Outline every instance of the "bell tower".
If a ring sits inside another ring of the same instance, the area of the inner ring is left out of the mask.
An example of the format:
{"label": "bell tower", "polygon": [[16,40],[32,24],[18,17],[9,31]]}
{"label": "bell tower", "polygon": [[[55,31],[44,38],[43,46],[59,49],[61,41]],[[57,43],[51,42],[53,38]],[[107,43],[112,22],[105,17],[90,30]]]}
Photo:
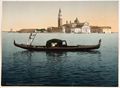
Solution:
{"label": "bell tower", "polygon": [[59,9],[58,18],[58,27],[59,29],[62,25],[62,18],[61,9]]}

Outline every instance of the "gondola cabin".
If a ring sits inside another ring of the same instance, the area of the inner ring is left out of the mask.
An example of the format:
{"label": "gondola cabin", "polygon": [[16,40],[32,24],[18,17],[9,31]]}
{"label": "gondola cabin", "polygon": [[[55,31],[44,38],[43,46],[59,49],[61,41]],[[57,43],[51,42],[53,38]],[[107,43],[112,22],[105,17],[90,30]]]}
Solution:
{"label": "gondola cabin", "polygon": [[46,43],[46,47],[63,47],[67,46],[67,42],[65,40],[55,39],[50,39],[52,40],[48,40]]}

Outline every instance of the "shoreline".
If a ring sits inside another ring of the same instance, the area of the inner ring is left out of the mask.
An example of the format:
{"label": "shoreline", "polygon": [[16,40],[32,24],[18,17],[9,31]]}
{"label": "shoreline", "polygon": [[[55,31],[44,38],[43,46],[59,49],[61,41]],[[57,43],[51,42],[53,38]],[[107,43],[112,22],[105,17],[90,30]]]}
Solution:
{"label": "shoreline", "polygon": [[[44,34],[48,33],[52,34],[53,33],[58,33],[71,34],[109,34],[118,33],[120,32],[116,32],[106,33],[96,33],[98,32],[94,33],[76,33],[72,32],[70,33],[58,32],[37,32],[40,33],[46,33]],[[12,33],[34,33],[32,32],[14,32],[6,31],[2,31],[0,32]]]}

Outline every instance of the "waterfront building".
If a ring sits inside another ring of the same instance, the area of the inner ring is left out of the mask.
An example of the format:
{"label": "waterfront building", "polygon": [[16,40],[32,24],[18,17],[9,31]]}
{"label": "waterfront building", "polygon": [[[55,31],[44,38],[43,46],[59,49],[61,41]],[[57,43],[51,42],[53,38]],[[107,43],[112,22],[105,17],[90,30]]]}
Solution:
{"label": "waterfront building", "polygon": [[82,33],[91,33],[91,29],[89,25],[89,23],[85,22],[83,26],[82,27]]}
{"label": "waterfront building", "polygon": [[91,33],[102,33],[102,28],[98,26],[90,26],[91,28]]}
{"label": "waterfront building", "polygon": [[51,32],[49,33],[54,32],[62,32],[62,28],[60,27],[61,28],[55,27],[48,27],[47,30],[47,32]]}
{"label": "waterfront building", "polygon": [[102,27],[98,26],[90,26],[91,28],[91,32],[94,33],[111,33],[111,27],[107,26],[100,26]]}
{"label": "waterfront building", "polygon": [[63,25],[64,27],[65,32],[69,32],[70,34],[70,32],[77,33],[91,33],[91,31],[89,30],[91,30],[88,22],[80,23],[77,17],[72,24],[71,20],[68,24],[67,20],[66,22],[67,23]]}
{"label": "waterfront building", "polygon": [[72,32],[77,33],[82,33],[82,29],[80,28],[74,28],[73,27]]}
{"label": "waterfront building", "polygon": [[76,17],[74,21],[72,23],[71,19],[69,22],[67,19],[66,24],[63,24],[62,19],[63,21],[62,17],[62,13],[61,9],[59,9],[58,16],[58,27],[48,27],[47,30],[49,32],[58,32],[69,33],[73,32],[74,33],[111,33],[110,28],[108,27],[104,27],[94,26],[90,26],[88,22],[80,22],[78,18]]}
{"label": "waterfront building", "polygon": [[103,29],[103,33],[111,33],[111,29],[110,31],[111,27],[104,27]]}
{"label": "waterfront building", "polygon": [[38,28],[32,28],[34,29],[29,28],[31,29],[21,29],[18,31],[16,32],[21,33],[29,33],[36,32],[34,31]]}

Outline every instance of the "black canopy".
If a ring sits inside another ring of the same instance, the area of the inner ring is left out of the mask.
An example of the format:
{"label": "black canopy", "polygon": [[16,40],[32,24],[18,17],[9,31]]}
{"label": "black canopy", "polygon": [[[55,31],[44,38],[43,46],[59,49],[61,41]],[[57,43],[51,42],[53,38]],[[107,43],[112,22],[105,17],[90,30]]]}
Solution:
{"label": "black canopy", "polygon": [[[67,46],[67,44],[65,40],[55,39],[50,39],[52,40],[48,40],[46,43],[46,46],[49,47],[58,47]],[[64,41],[65,43],[66,44],[63,43]]]}

